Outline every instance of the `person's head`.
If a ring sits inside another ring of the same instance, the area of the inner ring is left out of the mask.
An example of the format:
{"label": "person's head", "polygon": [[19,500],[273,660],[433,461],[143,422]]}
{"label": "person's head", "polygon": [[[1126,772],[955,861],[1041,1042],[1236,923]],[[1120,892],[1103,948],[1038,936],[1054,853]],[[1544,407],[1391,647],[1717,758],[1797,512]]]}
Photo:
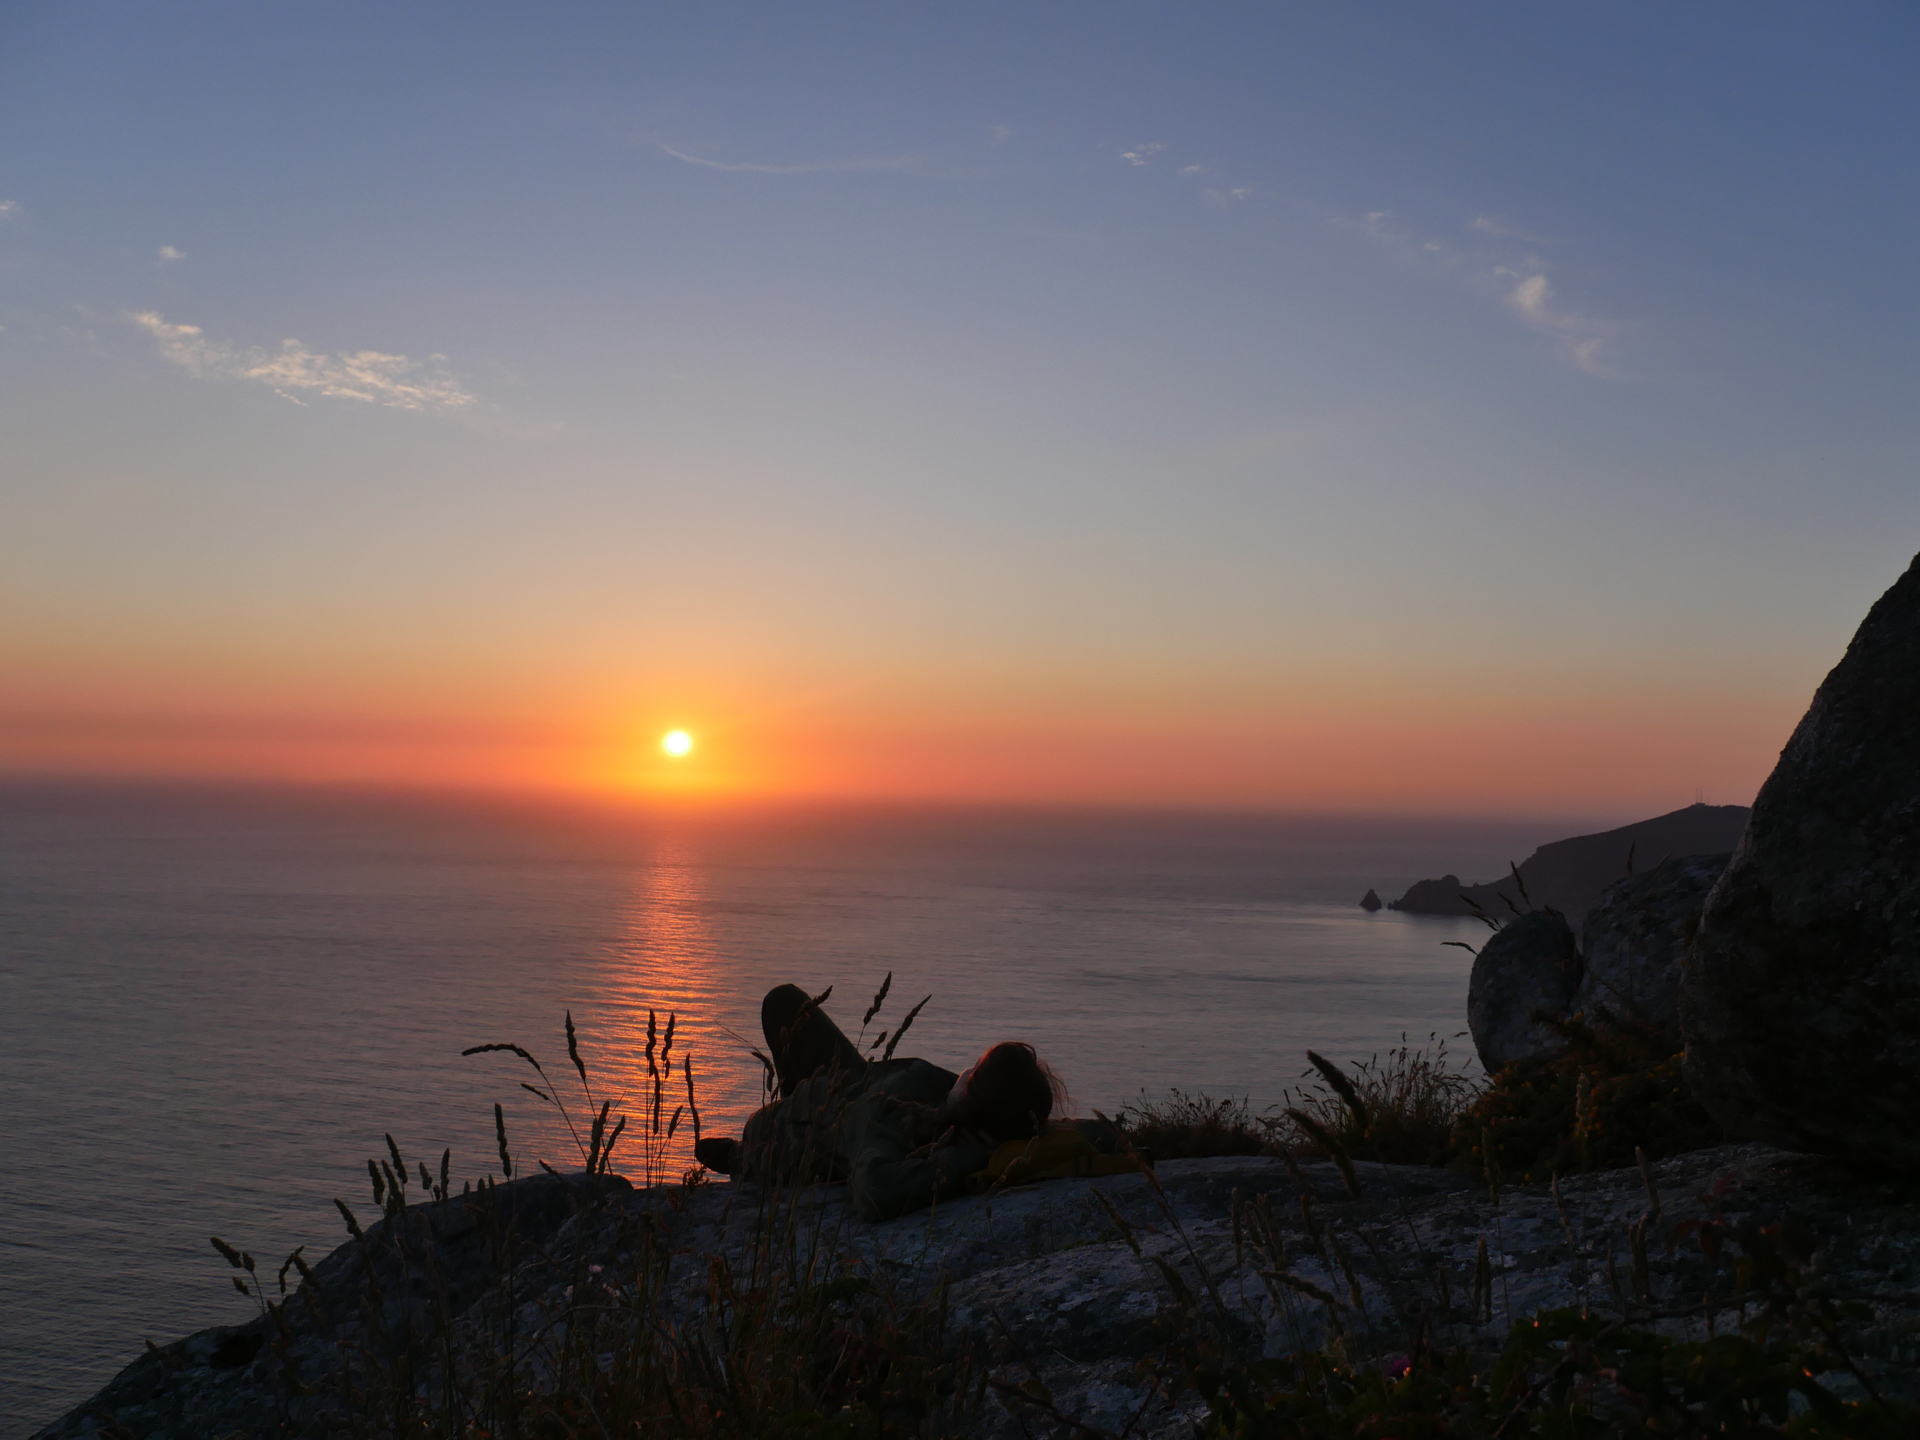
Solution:
{"label": "person's head", "polygon": [[988,1049],[957,1082],[948,1104],[952,1120],[964,1128],[982,1131],[1000,1142],[1029,1139],[1044,1130],[1053,1113],[1067,1099],[1064,1085],[1028,1043],[1003,1042]]}

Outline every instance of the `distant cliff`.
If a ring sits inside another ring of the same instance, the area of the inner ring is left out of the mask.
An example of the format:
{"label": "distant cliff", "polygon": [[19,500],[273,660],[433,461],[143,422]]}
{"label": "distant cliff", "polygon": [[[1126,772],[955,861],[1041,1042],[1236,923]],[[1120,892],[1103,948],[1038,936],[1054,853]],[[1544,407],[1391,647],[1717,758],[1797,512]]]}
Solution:
{"label": "distant cliff", "polygon": [[1525,892],[1524,899],[1512,876],[1471,886],[1452,875],[1417,882],[1387,908],[1414,913],[1458,915],[1472,914],[1474,905],[1499,918],[1530,908],[1550,907],[1563,913],[1576,929],[1606,886],[1627,874],[1630,855],[1634,871],[1646,872],[1669,857],[1726,853],[1736,847],[1750,815],[1747,807],[1697,804],[1662,816],[1596,834],[1575,837],[1543,845],[1517,867]]}

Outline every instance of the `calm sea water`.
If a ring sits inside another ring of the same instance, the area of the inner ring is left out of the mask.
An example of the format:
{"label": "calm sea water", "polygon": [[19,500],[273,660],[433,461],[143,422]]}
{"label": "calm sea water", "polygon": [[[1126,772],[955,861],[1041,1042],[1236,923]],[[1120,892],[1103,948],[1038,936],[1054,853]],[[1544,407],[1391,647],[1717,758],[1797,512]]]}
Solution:
{"label": "calm sea water", "polygon": [[641,1094],[648,1011],[676,1013],[709,1134],[735,1130],[758,1098],[757,999],[774,983],[836,988],[827,1009],[852,1030],[888,970],[894,986],[875,1031],[930,994],[903,1050],[956,1067],[996,1038],[1030,1038],[1068,1081],[1081,1112],[1175,1086],[1271,1104],[1298,1078],[1308,1046],[1345,1060],[1464,1027],[1467,954],[1442,942],[1474,936],[1468,921],[1362,912],[1355,903],[1370,885],[1389,896],[1424,874],[1493,875],[1543,841],[1597,826],[1577,819],[1523,823],[933,811],[796,812],[665,817],[337,796],[13,786],[0,791],[0,1123],[8,1172],[0,1207],[0,1433],[24,1435],[83,1398],[154,1340],[246,1316],[206,1238],[214,1233],[275,1262],[300,1243],[318,1256],[342,1239],[330,1197],[372,1210],[364,1163],[390,1131],[412,1161],[450,1149],[459,1179],[495,1169],[492,1104],[505,1104],[519,1165],[580,1163],[507,1056],[460,1057],[475,1042],[518,1041],[563,1080],[562,1014],[571,1009],[593,1079],[610,1095]]}

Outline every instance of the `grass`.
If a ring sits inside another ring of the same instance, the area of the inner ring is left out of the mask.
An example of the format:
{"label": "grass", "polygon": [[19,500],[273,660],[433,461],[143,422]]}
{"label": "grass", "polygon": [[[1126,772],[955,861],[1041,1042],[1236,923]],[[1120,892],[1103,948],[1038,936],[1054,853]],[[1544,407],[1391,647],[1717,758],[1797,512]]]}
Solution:
{"label": "grass", "polygon": [[1723,1136],[1685,1086],[1679,1040],[1630,1017],[1603,1014],[1559,1023],[1569,1046],[1552,1059],[1516,1062],[1500,1071],[1458,1118],[1449,1146],[1451,1162],[1471,1175],[1484,1171],[1488,1143],[1502,1171],[1528,1181],[1633,1163],[1637,1151],[1655,1160],[1721,1143]]}
{"label": "grass", "polygon": [[[687,1256],[674,1227],[700,1177],[655,1187],[643,1205],[579,1211],[568,1245],[545,1249],[524,1242],[515,1208],[526,1187],[486,1180],[463,1196],[450,1195],[449,1160],[416,1169],[426,1204],[409,1204],[408,1161],[393,1140],[369,1166],[380,1222],[362,1227],[346,1205],[353,1315],[322,1315],[328,1288],[296,1252],[274,1277],[244,1252],[216,1241],[238,1287],[256,1299],[278,1398],[273,1433],[378,1440],[570,1440],[580,1437],[954,1437],[979,1433],[989,1392],[1017,1414],[1024,1433],[1118,1438],[1060,1411],[1035,1378],[1018,1385],[994,1373],[979,1338],[948,1327],[944,1288],[907,1296],[881,1270],[864,1268],[792,1193],[765,1193],[744,1243],[721,1256]],[[1272,1339],[1229,1317],[1213,1279],[1156,1181],[1167,1232],[1180,1238],[1204,1284],[1191,1285],[1159,1258],[1160,1333],[1136,1372],[1161,1397],[1183,1396],[1197,1437],[1285,1437],[1289,1440],[1576,1440],[1687,1435],[1869,1440],[1920,1433],[1920,1411],[1875,1399],[1842,1401],[1827,1379],[1860,1374],[1838,1337],[1849,1306],[1822,1293],[1809,1241],[1789,1227],[1734,1223],[1718,1212],[1667,1233],[1666,1246],[1697,1245],[1738,1295],[1738,1328],[1687,1341],[1650,1329],[1661,1316],[1639,1260],[1614,1312],[1560,1311],[1522,1317],[1490,1349],[1491,1271],[1463,1295],[1439,1277],[1420,1303],[1370,1315],[1354,1278],[1356,1223],[1328,1219],[1302,1191],[1303,1239],[1276,1224],[1276,1196],[1233,1196],[1233,1231],[1293,1332]],[[1420,1051],[1403,1044],[1344,1071],[1313,1055],[1312,1080],[1278,1116],[1186,1091],[1126,1108],[1119,1118],[1130,1141],[1165,1158],[1326,1150],[1351,1174],[1350,1155],[1432,1165],[1477,1123],[1494,1139],[1493,1187],[1520,1132],[1508,1111],[1529,1088],[1509,1072],[1483,1083],[1451,1061],[1439,1041]],[[1528,1113],[1538,1142],[1611,1155],[1620,1116],[1659,1112],[1632,1098],[1656,1071],[1657,1041],[1608,1031],[1583,1039],[1573,1101]],[[587,1173],[607,1175],[621,1123],[595,1091],[569,1022],[569,1053],[588,1112],[577,1119],[532,1055],[501,1045],[531,1067],[579,1145]],[[656,1064],[628,1152],[650,1175],[674,1132],[665,1064]],[[486,1286],[456,1304],[438,1264],[447,1234],[476,1236]],[[1312,1252],[1352,1296],[1331,1294],[1292,1268]],[[1325,1312],[1327,1343],[1300,1345],[1302,1311]],[[1657,1212],[1632,1230],[1631,1249],[1643,1256]],[[1140,1253],[1133,1227],[1109,1207],[1116,1234]],[[514,1169],[508,1134],[499,1124],[500,1172]]]}
{"label": "grass", "polygon": [[[1481,1096],[1483,1082],[1449,1055],[1446,1041],[1434,1034],[1427,1047],[1413,1048],[1404,1035],[1399,1046],[1337,1072],[1318,1056],[1302,1078],[1313,1082],[1297,1092],[1285,1092],[1280,1114],[1252,1112],[1248,1101],[1173,1089],[1164,1097],[1142,1096],[1114,1117],[1134,1145],[1160,1159],[1289,1154],[1301,1157],[1327,1148],[1312,1132],[1316,1127],[1350,1155],[1397,1164],[1445,1165],[1455,1127]],[[1361,1102],[1357,1111],[1340,1092],[1343,1087]]]}
{"label": "grass", "polygon": [[[1311,1117],[1353,1155],[1386,1163],[1433,1166],[1446,1164],[1454,1126],[1479,1098],[1485,1082],[1449,1054],[1446,1039],[1430,1034],[1429,1047],[1413,1048],[1404,1034],[1398,1047],[1350,1066],[1351,1074],[1338,1073],[1353,1097],[1343,1096],[1331,1066],[1309,1051],[1313,1065],[1301,1078],[1315,1077],[1311,1087],[1292,1097],[1288,1109]],[[1300,1135],[1297,1120],[1289,1147],[1296,1155],[1317,1142]]]}
{"label": "grass", "polygon": [[[1163,1315],[1163,1344],[1141,1363],[1163,1393],[1198,1395],[1206,1412],[1190,1426],[1196,1440],[1270,1436],[1287,1440],[1411,1440],[1420,1436],[1468,1440],[1627,1440],[1686,1435],[1746,1440],[1888,1440],[1920,1434],[1920,1407],[1883,1398],[1840,1338],[1846,1324],[1871,1320],[1871,1306],[1832,1292],[1813,1236],[1794,1224],[1730,1219],[1714,1191],[1704,1196],[1706,1215],[1668,1228],[1666,1251],[1696,1245],[1714,1282],[1699,1303],[1666,1310],[1656,1300],[1645,1253],[1661,1219],[1658,1195],[1643,1155],[1639,1158],[1652,1208],[1629,1229],[1632,1294],[1616,1293],[1613,1314],[1582,1306],[1515,1317],[1498,1352],[1483,1350],[1477,1331],[1492,1309],[1493,1277],[1484,1238],[1468,1305],[1456,1305],[1442,1276],[1415,1308],[1374,1321],[1330,1222],[1316,1222],[1304,1183],[1300,1208],[1316,1251],[1337,1261],[1349,1280],[1351,1305],[1287,1270],[1287,1244],[1275,1233],[1268,1196],[1233,1201],[1236,1250],[1244,1237],[1281,1313],[1291,1317],[1303,1299],[1323,1307],[1330,1343],[1268,1356],[1264,1336],[1243,1338],[1190,1287],[1167,1275],[1173,1303]],[[1326,1085],[1348,1111],[1346,1132],[1365,1136],[1376,1121],[1357,1085],[1309,1052]],[[1705,1339],[1681,1338],[1652,1327],[1679,1318],[1705,1321]],[[1337,1151],[1336,1118],[1323,1114],[1307,1124]],[[1486,1163],[1486,1178],[1497,1221],[1500,1172],[1497,1158]],[[1714,1318],[1738,1315],[1735,1328],[1715,1330]],[[1842,1399],[1835,1380],[1865,1395]]]}
{"label": "grass", "polygon": [[1135,1147],[1157,1160],[1272,1154],[1272,1127],[1250,1110],[1246,1099],[1215,1099],[1203,1093],[1190,1093],[1175,1088],[1164,1097],[1149,1097],[1143,1092],[1139,1100],[1122,1108],[1113,1118]]}
{"label": "grass", "polygon": [[[450,1195],[449,1158],[417,1170],[425,1203],[408,1203],[413,1176],[397,1142],[368,1166],[379,1220],[362,1226],[349,1205],[337,1201],[350,1236],[344,1292],[333,1259],[316,1272],[297,1252],[274,1274],[243,1251],[215,1240],[238,1288],[256,1301],[277,1403],[271,1433],[362,1440],[572,1440],[582,1437],[888,1436],[947,1437],[971,1433],[987,1387],[972,1337],[948,1332],[942,1294],[903,1296],[881,1270],[861,1267],[791,1196],[777,1190],[761,1196],[751,1230],[725,1260],[688,1259],[672,1222],[705,1179],[699,1170],[651,1189],[643,1207],[577,1208],[566,1245],[528,1244],[519,1208],[531,1193],[516,1183],[509,1132],[496,1106],[500,1177]],[[554,1108],[579,1147],[585,1177],[557,1182],[604,1191],[624,1121],[597,1095],[569,1016],[568,1051],[587,1110],[577,1116],[534,1055],[518,1045],[478,1046],[468,1053],[510,1052],[541,1080],[526,1086]],[[650,1092],[642,1097],[630,1156],[655,1180],[675,1129],[670,1016],[664,1035],[649,1027]],[[697,1114],[690,1072],[682,1068],[685,1114]],[[449,1256],[464,1245],[467,1269],[449,1271]]]}

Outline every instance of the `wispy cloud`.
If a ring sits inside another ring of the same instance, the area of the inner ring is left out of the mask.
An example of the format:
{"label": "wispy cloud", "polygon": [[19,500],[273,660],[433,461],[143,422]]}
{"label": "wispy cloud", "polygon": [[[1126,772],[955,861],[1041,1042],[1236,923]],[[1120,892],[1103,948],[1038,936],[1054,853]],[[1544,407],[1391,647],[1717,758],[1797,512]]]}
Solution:
{"label": "wispy cloud", "polygon": [[1203,188],[1203,196],[1209,203],[1221,208],[1227,208],[1247,200],[1253,193],[1253,187],[1244,185],[1222,189],[1209,187]]}
{"label": "wispy cloud", "polygon": [[1481,215],[1469,222],[1467,228],[1474,233],[1500,239],[1515,239],[1534,244],[1543,243],[1541,237],[1527,232],[1500,217]]}
{"label": "wispy cloud", "polygon": [[171,245],[162,244],[156,252],[156,262],[162,264],[181,261],[186,258],[186,252]]}
{"label": "wispy cloud", "polygon": [[199,326],[169,323],[158,313],[149,311],[130,314],[127,318],[155,338],[163,357],[196,377],[246,380],[263,384],[295,403],[306,404],[303,395],[311,394],[409,410],[450,409],[474,404],[476,400],[444,371],[444,356],[434,355],[425,362],[369,350],[339,355],[311,351],[295,339],[284,340],[276,352],[260,347],[241,347],[208,338]]}
{"label": "wispy cloud", "polygon": [[996,124],[989,127],[989,134],[997,144],[1011,139],[1015,132],[1014,127],[1006,124]]}
{"label": "wispy cloud", "polygon": [[1603,348],[1612,337],[1615,327],[1605,322],[1562,309],[1557,305],[1548,276],[1537,268],[1528,272],[1500,266],[1495,272],[1501,279],[1512,281],[1504,302],[1532,328],[1559,341],[1567,360],[1586,373],[1600,375],[1608,373],[1603,366]]}
{"label": "wispy cloud", "polygon": [[1168,149],[1165,144],[1157,142],[1149,142],[1120,153],[1119,158],[1132,166],[1141,167],[1149,165],[1154,157]]}
{"label": "wispy cloud", "polygon": [[1423,234],[1390,210],[1380,208],[1344,223],[1407,264],[1452,276],[1488,296],[1533,331],[1554,341],[1561,358],[1584,373],[1601,377],[1615,374],[1606,361],[1623,328],[1617,323],[1567,306],[1557,295],[1548,262],[1537,252],[1511,242],[1522,241],[1534,246],[1542,242],[1501,218],[1479,215],[1460,228],[1466,233],[1450,239],[1431,233]]}
{"label": "wispy cloud", "polygon": [[0,200],[0,221],[10,221],[18,219],[23,211],[18,201],[11,199]]}
{"label": "wispy cloud", "polygon": [[830,161],[781,164],[722,161],[699,156],[656,141],[661,152],[686,164],[725,172],[773,175],[794,175],[824,173],[887,172],[911,172],[922,168],[924,162],[918,157],[858,158]]}

